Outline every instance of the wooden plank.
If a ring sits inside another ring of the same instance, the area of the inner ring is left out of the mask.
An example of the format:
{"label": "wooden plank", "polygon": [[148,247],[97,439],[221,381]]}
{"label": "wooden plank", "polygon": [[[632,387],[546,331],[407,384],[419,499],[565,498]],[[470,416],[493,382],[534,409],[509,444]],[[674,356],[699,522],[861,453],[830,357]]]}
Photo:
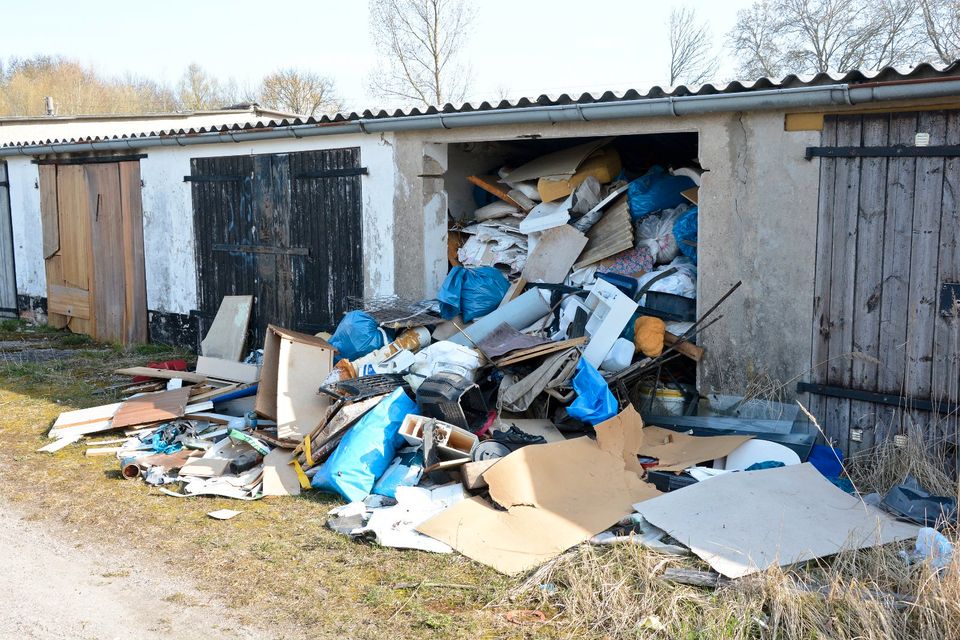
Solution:
{"label": "wooden plank", "polygon": [[115,370],[114,373],[131,376],[142,376],[166,380],[175,379],[180,379],[186,382],[193,383],[201,383],[206,382],[207,376],[193,372],[180,371],[168,369],[160,369],[148,367],[129,367]]}
{"label": "wooden plank", "polygon": [[[908,306],[906,310],[908,317],[906,349],[907,364],[903,392],[908,396],[929,397],[932,391],[933,355],[935,350],[934,341],[939,285],[937,281],[940,225],[943,190],[944,158],[916,158],[916,182],[913,215]],[[946,114],[942,112],[922,112],[918,119],[918,131],[930,133],[930,145],[942,145],[946,136]],[[929,413],[910,410],[909,414],[918,425],[931,426]]]}
{"label": "wooden plank", "polygon": [[516,200],[509,195],[509,187],[500,183],[498,176],[488,175],[474,175],[466,177],[468,181],[509,204],[526,213],[527,213],[533,208],[524,205],[527,203],[522,203]]}
{"label": "wooden plank", "polygon": [[[883,256],[879,249],[883,247],[886,208],[887,158],[863,158],[860,164],[860,184],[857,222],[854,296],[852,326],[852,349],[855,353],[851,362],[851,379],[853,388],[876,390],[879,359],[880,303],[883,280]],[[863,431],[860,439],[850,439],[850,454],[871,445],[878,416],[876,405],[867,402],[850,401],[851,427]],[[862,142],[864,146],[886,146],[889,136],[889,115],[864,116]]]}
{"label": "wooden plank", "polygon": [[112,421],[112,428],[122,428],[150,424],[175,419],[183,416],[189,399],[189,389],[184,388],[148,394],[124,402],[114,415]]}
{"label": "wooden plank", "polygon": [[222,300],[212,324],[201,344],[201,351],[203,356],[237,362],[243,358],[247,333],[253,305],[253,296],[247,295],[225,296]]}
{"label": "wooden plank", "polygon": [[[91,215],[89,208],[88,191],[83,165],[57,166],[57,189],[58,217],[60,233],[60,246],[61,284],[91,291],[92,284],[91,269],[90,219]],[[96,309],[91,306],[89,318],[68,318],[67,326],[72,332],[95,336],[96,316]]]}
{"label": "wooden plank", "polygon": [[77,288],[48,283],[47,299],[48,303],[48,312],[73,318],[89,319],[91,315],[89,291]]}
{"label": "wooden plank", "polygon": [[122,403],[114,403],[106,405],[101,405],[72,411],[62,412],[55,421],[52,430],[93,423],[110,419],[120,407]]}
{"label": "wooden plank", "polygon": [[123,344],[136,344],[148,342],[148,326],[144,253],[144,246],[140,167],[139,161],[118,163],[123,245],[124,300],[123,325]]}
{"label": "wooden plank", "polygon": [[92,275],[90,286],[95,327],[95,338],[99,341],[124,343],[124,319],[126,303],[125,287],[123,222],[121,208],[119,168],[113,163],[84,165],[87,182],[90,215]]}
{"label": "wooden plank", "polygon": [[64,437],[60,437],[52,442],[36,450],[38,452],[53,453],[62,449],[69,445],[78,441],[83,437],[81,434],[76,434]]}
{"label": "wooden plank", "polygon": [[[830,325],[830,304],[831,272],[833,237],[832,230],[836,182],[836,171],[837,161],[833,159],[820,159],[820,170],[816,251],[813,316],[813,329],[811,359],[811,379],[815,382],[826,382],[828,373]],[[825,120],[821,141],[824,146],[836,145],[837,118],[833,115]],[[818,396],[809,396],[808,401],[811,413],[823,424],[826,419],[826,399]]]}
{"label": "wooden plank", "polygon": [[[887,183],[887,198],[883,253],[883,278],[880,307],[879,359],[877,391],[899,393],[903,391],[906,355],[907,318],[916,169],[916,160],[911,158],[895,158],[888,160]],[[888,144],[911,144],[917,131],[917,113],[894,114],[891,119]],[[878,413],[878,429],[874,439],[878,441],[900,431],[901,411],[891,408],[881,408]]]}
{"label": "wooden plank", "polygon": [[697,362],[702,361],[706,350],[688,341],[679,342],[679,336],[668,331],[664,331],[664,344],[668,346],[672,346],[676,351]]}
{"label": "wooden plank", "polygon": [[38,165],[39,177],[40,207],[43,241],[43,255],[45,260],[59,251],[60,247],[60,231],[58,215],[57,194],[57,165]]}
{"label": "wooden plank", "polygon": [[[960,400],[960,317],[956,315],[945,315],[938,310],[935,315],[934,344],[932,371],[932,394],[934,402],[959,404]],[[946,159],[944,170],[943,195],[939,236],[939,251],[937,283],[950,282],[960,282],[960,158]],[[954,414],[942,417],[939,423],[939,438],[946,441],[956,441],[960,427],[960,417]],[[953,111],[947,114],[946,144],[960,144],[960,111]]]}
{"label": "wooden plank", "polygon": [[[830,321],[828,383],[849,387],[852,374],[853,326],[857,236],[857,215],[859,203],[859,179],[860,159],[837,159],[834,211],[832,228],[833,242],[831,260]],[[849,444],[850,400],[827,398],[826,425],[827,434],[836,439],[838,445],[846,452]],[[862,116],[845,116],[838,119],[837,134],[837,146],[859,145],[862,140]]]}

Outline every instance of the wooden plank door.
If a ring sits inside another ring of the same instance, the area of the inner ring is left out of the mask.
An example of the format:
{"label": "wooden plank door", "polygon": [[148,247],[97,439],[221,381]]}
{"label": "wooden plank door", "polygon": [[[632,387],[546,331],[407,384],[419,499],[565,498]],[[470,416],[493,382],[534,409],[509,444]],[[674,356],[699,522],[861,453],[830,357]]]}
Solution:
{"label": "wooden plank door", "polygon": [[89,335],[100,341],[128,344],[147,342],[146,294],[140,190],[139,163],[128,161],[86,164],[40,165],[41,216],[42,220],[49,324]]}
{"label": "wooden plank door", "polygon": [[359,149],[341,149],[297,153],[192,159],[191,177],[197,252],[197,270],[202,334],[206,332],[224,295],[255,295],[255,301],[250,326],[250,344],[262,344],[267,324],[271,323],[310,333],[333,329],[348,306],[348,297],[363,295],[361,244],[362,204],[360,182]]}
{"label": "wooden plank door", "polygon": [[6,162],[0,161],[0,317],[16,318],[18,314],[17,307],[17,299],[13,236],[9,192],[9,182]]}
{"label": "wooden plank door", "polygon": [[[822,157],[818,223],[811,381],[855,392],[863,391],[908,398],[898,407],[857,398],[811,395],[811,407],[829,437],[846,450],[856,451],[915,425],[934,443],[957,441],[957,412],[920,410],[917,406],[930,402],[934,408],[957,404],[960,394],[960,320],[956,312],[940,308],[940,291],[945,283],[960,282],[960,252],[957,239],[960,222],[960,158],[932,156],[887,157],[867,151],[860,157]],[[823,146],[882,148],[913,144],[916,132],[930,133],[930,145],[960,145],[960,112],[929,112],[827,117],[823,133]]]}

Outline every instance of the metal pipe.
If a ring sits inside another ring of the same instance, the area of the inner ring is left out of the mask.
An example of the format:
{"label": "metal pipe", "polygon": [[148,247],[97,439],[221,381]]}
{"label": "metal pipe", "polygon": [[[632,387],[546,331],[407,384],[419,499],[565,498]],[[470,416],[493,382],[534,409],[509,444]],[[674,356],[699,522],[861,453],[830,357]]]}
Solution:
{"label": "metal pipe", "polygon": [[921,83],[910,82],[861,86],[844,84],[719,94],[641,99],[598,103],[519,107],[481,111],[361,119],[336,123],[320,123],[234,131],[127,138],[92,142],[58,143],[0,148],[0,157],[22,155],[31,156],[53,154],[140,150],[148,148],[265,140],[359,133],[374,133],[523,124],[537,124],[653,117],[677,117],[708,113],[845,106],[885,101],[960,96],[960,77]]}

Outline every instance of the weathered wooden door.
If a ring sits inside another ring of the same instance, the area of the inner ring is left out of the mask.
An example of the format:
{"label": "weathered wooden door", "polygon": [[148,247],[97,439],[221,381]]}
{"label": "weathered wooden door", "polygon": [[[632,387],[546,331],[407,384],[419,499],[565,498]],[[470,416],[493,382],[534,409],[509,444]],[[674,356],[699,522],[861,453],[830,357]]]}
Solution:
{"label": "weathered wooden door", "polygon": [[[812,409],[829,436],[845,449],[858,450],[915,424],[924,430],[931,441],[950,442],[956,438],[958,397],[960,393],[960,321],[952,296],[960,293],[960,211],[960,111],[827,117],[824,128],[821,166],[812,363],[812,380],[818,393],[810,394]],[[915,147],[916,134],[929,134],[929,147]]]}
{"label": "weathered wooden door", "polygon": [[190,163],[195,228],[198,283],[202,335],[208,327],[224,295],[255,295],[255,301],[251,324],[251,344],[261,344],[267,324],[275,324],[311,333],[332,329],[347,307],[347,297],[363,295],[361,243],[362,209],[359,148],[268,155],[195,158]]}
{"label": "weathered wooden door", "polygon": [[127,344],[147,342],[147,319],[139,161],[42,164],[39,168],[43,248],[47,286],[48,321],[52,326],[69,328],[73,332],[87,334],[101,341]]}
{"label": "weathered wooden door", "polygon": [[17,317],[17,298],[13,239],[7,167],[5,162],[0,161],[0,317]]}

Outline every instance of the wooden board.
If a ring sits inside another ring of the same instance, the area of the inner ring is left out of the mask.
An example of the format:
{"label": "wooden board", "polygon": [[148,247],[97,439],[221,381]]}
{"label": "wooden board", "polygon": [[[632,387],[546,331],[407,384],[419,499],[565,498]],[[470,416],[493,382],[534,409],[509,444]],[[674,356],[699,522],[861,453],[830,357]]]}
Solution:
{"label": "wooden board", "polygon": [[90,216],[90,233],[91,287],[93,315],[95,319],[95,338],[100,341],[123,343],[125,338],[123,322],[125,307],[125,294],[123,225],[121,211],[119,178],[117,166],[113,163],[84,165],[88,189],[87,193]]}
{"label": "wooden board", "polygon": [[90,296],[89,291],[82,289],[50,283],[47,290],[48,312],[73,318],[86,319],[91,319]]}
{"label": "wooden board", "polygon": [[280,345],[277,381],[277,436],[282,439],[299,439],[312,432],[324,417],[330,402],[329,398],[318,391],[320,385],[329,373],[332,365],[332,355],[330,351],[311,345],[284,338]]}
{"label": "wooden board", "polygon": [[189,399],[189,389],[183,388],[148,394],[124,402],[114,415],[112,421],[112,428],[121,428],[155,423],[175,419],[183,416]]}
{"label": "wooden board", "polygon": [[114,373],[122,375],[135,376],[142,376],[166,380],[177,379],[192,383],[204,383],[208,378],[204,375],[192,372],[180,371],[169,369],[161,369],[146,367],[130,367],[115,370]]}
{"label": "wooden board", "polygon": [[468,181],[509,204],[516,207],[526,213],[533,208],[530,206],[524,206],[529,203],[522,203],[509,195],[509,186],[500,183],[498,176],[489,175],[477,176],[479,175],[467,176]]}
{"label": "wooden board", "polygon": [[260,367],[257,365],[241,363],[236,361],[213,357],[198,356],[196,369],[198,373],[210,378],[242,383],[249,383],[258,382],[260,375]]}
{"label": "wooden board", "polygon": [[71,444],[80,440],[83,436],[80,434],[76,434],[64,437],[61,437],[46,445],[36,450],[38,452],[42,452],[53,453],[62,449]]}
{"label": "wooden board", "polygon": [[222,301],[212,324],[201,344],[201,351],[203,356],[237,362],[243,358],[247,332],[253,306],[253,296],[245,295],[238,296],[225,296]]}
{"label": "wooden board", "polygon": [[123,246],[124,305],[123,318],[123,344],[135,344],[148,342],[148,325],[144,255],[144,242],[142,212],[140,166],[138,161],[118,163]]}

